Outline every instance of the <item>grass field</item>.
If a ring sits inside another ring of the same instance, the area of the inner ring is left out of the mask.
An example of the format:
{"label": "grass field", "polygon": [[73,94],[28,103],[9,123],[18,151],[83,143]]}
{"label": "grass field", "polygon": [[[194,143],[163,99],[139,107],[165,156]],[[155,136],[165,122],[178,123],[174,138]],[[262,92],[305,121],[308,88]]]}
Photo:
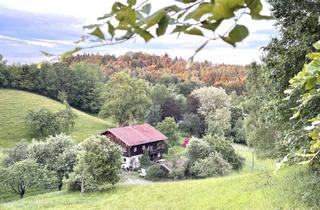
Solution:
{"label": "grass field", "polygon": [[[31,93],[23,91],[0,89],[0,148],[10,147],[19,141],[23,138],[31,139],[24,125],[24,118],[29,110],[34,110],[39,109],[43,107],[47,108],[53,111],[57,111],[64,108],[64,105],[58,102],[48,98]],[[70,135],[77,141],[80,141],[94,134],[98,134],[108,128],[112,126],[112,123],[87,114],[83,112],[73,109],[77,116],[75,128],[70,131]]]}
{"label": "grass field", "polygon": [[[303,167],[287,168],[280,171],[274,174],[274,162],[271,160],[255,160],[254,173],[251,172],[252,166],[252,159],[247,158],[243,171],[226,177],[205,179],[203,180],[189,180],[173,182],[164,182],[139,185],[118,185],[111,190],[103,192],[82,194],[78,193],[69,193],[65,191],[48,193],[35,196],[29,196],[23,199],[5,203],[0,205],[0,209],[7,210],[27,210],[52,209],[67,210],[86,209],[121,210],[125,209],[132,210],[146,210],[153,209],[157,210],[176,209],[197,209],[201,210],[208,209],[310,209],[297,198],[295,192],[301,177],[300,174],[305,170]],[[251,157],[252,153],[245,147],[235,146],[238,153],[247,157]]]}

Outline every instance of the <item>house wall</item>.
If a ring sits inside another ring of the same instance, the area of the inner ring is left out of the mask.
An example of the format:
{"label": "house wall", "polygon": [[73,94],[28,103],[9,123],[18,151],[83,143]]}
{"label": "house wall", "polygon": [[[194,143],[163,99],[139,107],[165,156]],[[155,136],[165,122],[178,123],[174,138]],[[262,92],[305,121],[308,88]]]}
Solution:
{"label": "house wall", "polygon": [[123,148],[123,155],[126,157],[130,157],[139,155],[143,154],[143,150],[146,149],[148,149],[151,161],[152,160],[154,160],[162,158],[162,154],[164,153],[165,149],[164,141],[160,141],[144,144],[140,145],[132,146],[131,147],[127,145],[122,141],[116,137],[116,136],[109,132],[107,132],[102,135],[106,135],[110,140],[119,145]]}

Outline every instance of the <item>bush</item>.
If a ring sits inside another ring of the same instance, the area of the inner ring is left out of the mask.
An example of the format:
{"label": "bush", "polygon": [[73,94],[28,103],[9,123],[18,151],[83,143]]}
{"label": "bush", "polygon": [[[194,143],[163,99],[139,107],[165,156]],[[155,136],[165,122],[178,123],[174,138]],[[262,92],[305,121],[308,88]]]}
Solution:
{"label": "bush", "polygon": [[146,175],[146,179],[154,181],[157,181],[168,178],[168,172],[163,169],[160,165],[156,164],[151,166],[147,169]]}
{"label": "bush", "polygon": [[209,144],[206,142],[200,139],[195,138],[191,138],[190,144],[188,147],[187,153],[189,160],[190,163],[192,164],[196,161],[200,159],[203,159],[209,156],[213,151]]}
{"label": "bush", "polygon": [[173,169],[173,170],[169,172],[168,177],[176,180],[180,179],[184,179],[185,177],[185,168],[181,168],[177,169]]}
{"label": "bush", "polygon": [[207,158],[201,159],[197,161],[191,166],[191,170],[190,170],[193,176],[199,178],[213,177],[218,176],[223,176],[229,174],[231,171],[231,165],[218,153],[211,153]]}
{"label": "bush", "polygon": [[120,147],[109,140],[105,137],[101,136],[97,137],[93,136],[83,141],[80,145],[82,150],[78,154],[78,161],[74,169],[74,173],[70,177],[69,183],[68,184],[69,190],[80,189],[76,186],[80,185],[81,192],[93,191],[97,191],[106,189],[118,182],[120,178],[119,178],[118,174],[120,170],[121,166],[121,159],[122,153]]}
{"label": "bush", "polygon": [[157,124],[157,129],[167,136],[168,140],[167,140],[170,146],[173,146],[178,144],[179,138],[178,131],[178,127],[174,119],[175,118],[170,117],[166,117],[163,121]]}
{"label": "bush", "polygon": [[217,136],[207,135],[204,137],[204,141],[206,141],[210,146],[214,152],[216,152],[220,153],[225,160],[229,163],[230,163],[233,169],[236,170],[240,170],[242,167],[244,163],[244,158],[243,158],[236,154],[236,152],[230,143],[225,140],[224,137],[220,136]]}
{"label": "bush", "polygon": [[60,126],[60,122],[56,114],[45,108],[43,108],[37,111],[30,111],[27,115],[25,119],[25,122],[26,126],[29,130],[32,136],[39,137],[47,136],[62,132],[62,127]]}
{"label": "bush", "polygon": [[68,104],[66,104],[66,108],[56,113],[53,112],[45,108],[42,108],[36,111],[31,111],[26,115],[25,120],[25,124],[26,126],[29,130],[30,134],[34,137],[44,137],[65,132],[74,127],[75,123],[76,114],[74,114],[72,110]]}
{"label": "bush", "polygon": [[142,156],[140,158],[140,164],[141,168],[146,168],[150,166],[152,164],[150,159],[149,152],[146,148],[145,150],[144,148]]}

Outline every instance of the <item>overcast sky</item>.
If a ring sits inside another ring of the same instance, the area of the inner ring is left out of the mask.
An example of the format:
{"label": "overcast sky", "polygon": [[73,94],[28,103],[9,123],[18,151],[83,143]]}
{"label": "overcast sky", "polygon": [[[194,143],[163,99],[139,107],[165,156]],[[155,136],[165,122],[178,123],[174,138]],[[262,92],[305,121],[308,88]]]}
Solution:
{"label": "overcast sky", "polygon": [[[39,50],[55,53],[61,53],[76,46],[72,43],[78,40],[80,36],[84,34],[82,26],[87,24],[94,23],[96,18],[108,12],[114,0],[0,0],[0,53],[11,63],[33,63],[41,61],[44,57]],[[250,31],[250,36],[244,41],[234,48],[220,41],[211,42],[208,46],[197,55],[196,60],[206,60],[216,63],[239,64],[247,64],[253,61],[258,61],[261,54],[261,47],[265,46],[276,33],[273,21],[254,21],[245,16],[242,20],[248,27]],[[160,55],[166,53],[173,57],[177,56],[187,58],[191,56],[196,48],[203,43],[204,39],[194,36],[180,36],[178,40],[175,35],[167,35],[145,44],[142,39],[139,39],[115,46],[108,46],[91,50],[91,52],[98,52],[101,54],[123,54],[128,51],[140,51]],[[155,5],[154,10],[172,2],[172,0],[151,0]],[[264,14],[270,14],[268,5],[264,3]]]}

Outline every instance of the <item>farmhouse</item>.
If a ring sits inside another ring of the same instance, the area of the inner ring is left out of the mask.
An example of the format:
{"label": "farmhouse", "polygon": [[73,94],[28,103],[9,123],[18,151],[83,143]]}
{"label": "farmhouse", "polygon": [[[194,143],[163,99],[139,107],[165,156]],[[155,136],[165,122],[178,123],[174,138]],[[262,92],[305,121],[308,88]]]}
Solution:
{"label": "farmhouse", "polygon": [[123,153],[123,167],[127,169],[132,168],[137,168],[141,165],[139,159],[145,149],[149,152],[150,159],[154,161],[162,158],[162,154],[163,154],[165,150],[165,146],[164,142],[167,138],[166,136],[156,129],[147,123],[142,124],[126,126],[126,127],[113,128],[109,129],[101,134],[106,136],[112,141],[118,144],[122,147]]}

